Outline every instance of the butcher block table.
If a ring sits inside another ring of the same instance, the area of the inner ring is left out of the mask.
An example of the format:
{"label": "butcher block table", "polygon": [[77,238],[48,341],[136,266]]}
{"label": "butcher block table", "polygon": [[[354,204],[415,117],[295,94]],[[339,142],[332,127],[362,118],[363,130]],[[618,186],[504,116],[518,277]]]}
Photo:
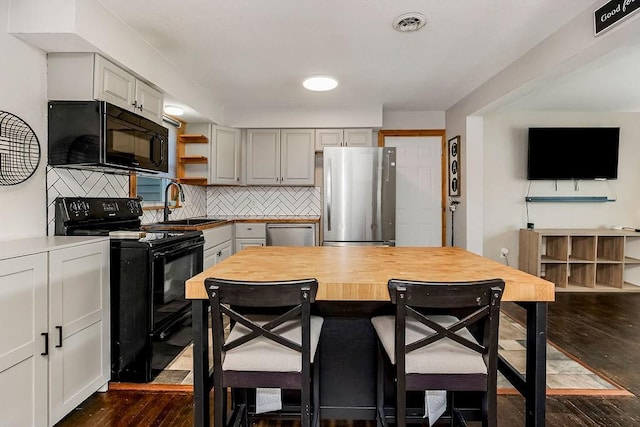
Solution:
{"label": "butcher block table", "polygon": [[499,360],[499,369],[526,399],[526,426],[543,426],[545,422],[547,303],[554,301],[554,285],[550,282],[459,248],[446,247],[249,247],[188,280],[185,289],[186,298],[193,299],[194,368],[194,386],[195,426],[209,425],[209,394],[212,384],[208,353],[208,298],[204,283],[207,277],[254,281],[272,281],[309,278],[316,278],[319,285],[315,304],[325,318],[320,344],[321,418],[346,419],[375,419],[375,335],[368,320],[371,316],[391,307],[387,286],[388,280],[393,278],[426,281],[470,281],[499,278],[505,281],[504,301],[513,301],[525,308],[527,315],[526,379],[503,359]]}

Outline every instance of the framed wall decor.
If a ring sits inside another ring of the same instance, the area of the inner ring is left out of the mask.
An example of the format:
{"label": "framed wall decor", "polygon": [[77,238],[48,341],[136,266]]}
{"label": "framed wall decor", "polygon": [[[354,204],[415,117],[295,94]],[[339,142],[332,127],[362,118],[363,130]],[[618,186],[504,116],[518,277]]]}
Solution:
{"label": "framed wall decor", "polygon": [[461,185],[460,176],[460,135],[448,140],[448,185],[449,191],[448,189],[449,196],[460,196],[460,183]]}

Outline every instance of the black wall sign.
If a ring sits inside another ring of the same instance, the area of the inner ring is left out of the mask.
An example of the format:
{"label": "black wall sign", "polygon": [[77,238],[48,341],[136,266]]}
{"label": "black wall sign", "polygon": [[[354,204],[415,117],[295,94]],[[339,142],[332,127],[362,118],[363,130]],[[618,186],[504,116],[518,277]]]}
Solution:
{"label": "black wall sign", "polygon": [[640,0],[611,0],[603,6],[596,10],[594,14],[595,34],[596,36],[610,27],[637,11],[640,7]]}

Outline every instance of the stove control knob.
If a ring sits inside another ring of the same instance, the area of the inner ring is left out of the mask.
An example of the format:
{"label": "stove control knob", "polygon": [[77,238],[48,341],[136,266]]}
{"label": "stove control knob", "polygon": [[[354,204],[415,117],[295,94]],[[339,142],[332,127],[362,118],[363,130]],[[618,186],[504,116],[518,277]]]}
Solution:
{"label": "stove control knob", "polygon": [[131,200],[127,202],[127,206],[129,210],[132,214],[138,214],[139,212],[139,204],[135,201]]}

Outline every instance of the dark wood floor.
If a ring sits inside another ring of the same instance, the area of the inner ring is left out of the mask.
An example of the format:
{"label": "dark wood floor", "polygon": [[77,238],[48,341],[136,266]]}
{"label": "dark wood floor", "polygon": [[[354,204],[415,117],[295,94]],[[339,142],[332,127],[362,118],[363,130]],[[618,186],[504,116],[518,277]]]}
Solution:
{"label": "dark wood floor", "polygon": [[[549,339],[584,363],[621,385],[635,395],[640,393],[640,294],[564,294],[557,294],[557,302],[549,306]],[[172,392],[153,392],[112,391],[94,395],[58,424],[59,427],[92,426],[190,426],[192,422],[192,397],[190,393]],[[555,396],[547,398],[547,427],[581,426],[592,427],[611,426],[640,426],[640,397],[561,396]],[[499,427],[524,426],[524,400],[518,396],[498,396]],[[376,423],[364,422],[323,422],[323,427],[374,427]],[[259,427],[279,427],[274,424],[281,424],[285,427],[295,427],[297,423],[264,423]],[[517,317],[519,308],[505,303],[505,309]]]}

